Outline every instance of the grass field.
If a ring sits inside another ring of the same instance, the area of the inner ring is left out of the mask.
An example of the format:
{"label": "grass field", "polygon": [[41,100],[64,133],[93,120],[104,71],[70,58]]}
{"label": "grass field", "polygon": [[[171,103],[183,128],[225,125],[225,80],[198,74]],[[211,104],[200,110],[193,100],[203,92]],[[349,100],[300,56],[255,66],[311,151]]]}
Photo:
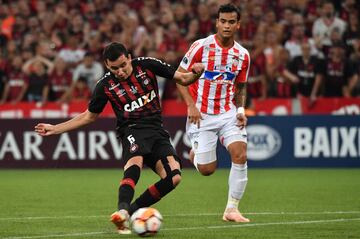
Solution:
{"label": "grass field", "polygon": [[[183,180],[179,187],[155,206],[164,216],[163,226],[156,238],[223,238],[307,238],[360,238],[360,169],[302,169],[270,169],[266,170],[250,169],[248,187],[240,207],[243,213],[253,221],[247,224],[224,223],[220,220],[226,200],[228,170],[219,170],[210,177],[204,177],[189,169],[183,171]],[[9,239],[56,238],[136,238],[135,235],[126,236],[118,235],[109,220],[109,215],[116,209],[118,183],[122,176],[122,171],[118,170],[0,170],[0,238]],[[137,187],[137,195],[156,179],[151,171],[145,170]]]}

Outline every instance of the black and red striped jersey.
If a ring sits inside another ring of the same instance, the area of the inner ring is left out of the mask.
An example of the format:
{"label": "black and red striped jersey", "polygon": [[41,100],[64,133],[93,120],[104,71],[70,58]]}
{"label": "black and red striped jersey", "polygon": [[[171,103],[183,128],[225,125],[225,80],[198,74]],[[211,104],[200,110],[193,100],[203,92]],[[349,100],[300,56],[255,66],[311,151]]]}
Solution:
{"label": "black and red striped jersey", "polygon": [[172,79],[175,73],[176,69],[158,59],[149,57],[140,57],[132,60],[133,73],[126,79],[121,81],[110,72],[107,72],[98,82],[94,90],[93,95],[88,107],[88,111],[100,114],[109,100],[117,118],[117,126],[121,129],[129,125],[134,125],[138,124],[143,126],[156,127],[161,126],[162,124],[160,99],[158,93],[158,85],[156,77],[157,75],[168,79]]}

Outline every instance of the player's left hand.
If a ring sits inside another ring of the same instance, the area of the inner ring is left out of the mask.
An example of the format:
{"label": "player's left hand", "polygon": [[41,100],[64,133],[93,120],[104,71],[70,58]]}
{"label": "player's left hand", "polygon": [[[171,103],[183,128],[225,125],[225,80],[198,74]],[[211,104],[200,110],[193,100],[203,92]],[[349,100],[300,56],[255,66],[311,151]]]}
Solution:
{"label": "player's left hand", "polygon": [[239,129],[244,129],[242,128],[246,127],[247,123],[247,118],[245,114],[237,114],[236,116],[238,121],[237,126],[241,128]]}
{"label": "player's left hand", "polygon": [[193,63],[192,69],[191,67],[192,72],[200,77],[203,72],[204,72],[205,68],[203,64],[201,63],[195,63],[194,65]]}
{"label": "player's left hand", "polygon": [[48,124],[40,123],[35,126],[35,132],[39,133],[38,134],[38,135],[43,136],[47,136],[55,134],[54,125]]}

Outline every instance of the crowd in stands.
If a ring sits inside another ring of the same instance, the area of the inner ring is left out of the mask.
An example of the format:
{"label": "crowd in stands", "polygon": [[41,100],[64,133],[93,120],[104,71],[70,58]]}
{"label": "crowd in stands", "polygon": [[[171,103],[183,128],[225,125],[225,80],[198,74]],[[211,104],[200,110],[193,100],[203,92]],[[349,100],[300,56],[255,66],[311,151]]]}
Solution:
{"label": "crowd in stands", "polygon": [[[176,68],[186,51],[194,41],[215,32],[215,22],[219,5],[230,1],[208,0],[136,0],[124,0],[120,1],[106,0],[0,0],[0,103],[26,101],[46,102],[50,101],[61,102],[89,99],[97,80],[105,73],[101,57],[103,46],[112,41],[122,42],[131,52],[132,57],[143,56],[151,56],[164,60]],[[232,2],[241,8],[241,27],[236,40],[249,50],[251,58],[251,65],[248,83],[248,94],[250,98],[264,98],[272,97],[293,98],[301,95],[315,100],[317,96],[334,97],[351,97],[360,96],[360,46],[359,1],[354,0],[332,1],[310,0],[236,0]],[[162,95],[163,99],[175,99],[179,97],[174,81],[161,81]]]}

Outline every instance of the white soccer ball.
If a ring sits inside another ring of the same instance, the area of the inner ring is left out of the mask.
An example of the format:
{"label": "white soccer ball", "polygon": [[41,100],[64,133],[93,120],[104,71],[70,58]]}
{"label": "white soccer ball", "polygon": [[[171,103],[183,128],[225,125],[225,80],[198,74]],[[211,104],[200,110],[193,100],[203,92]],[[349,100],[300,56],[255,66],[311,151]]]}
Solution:
{"label": "white soccer ball", "polygon": [[131,224],[131,228],[134,233],[140,236],[152,236],[156,234],[160,229],[163,220],[162,216],[159,211],[153,208],[140,208],[131,216],[130,220]]}

